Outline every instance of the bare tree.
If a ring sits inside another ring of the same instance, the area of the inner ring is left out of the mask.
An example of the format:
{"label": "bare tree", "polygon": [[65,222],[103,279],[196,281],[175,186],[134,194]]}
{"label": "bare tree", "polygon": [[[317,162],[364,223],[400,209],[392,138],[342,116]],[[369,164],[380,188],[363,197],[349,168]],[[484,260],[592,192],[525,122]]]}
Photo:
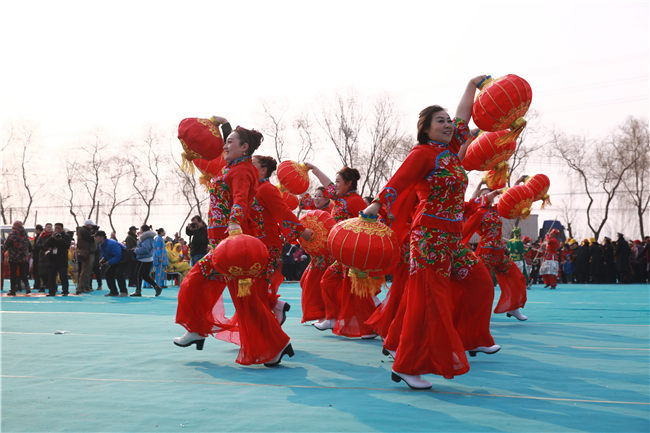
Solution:
{"label": "bare tree", "polygon": [[[625,175],[633,164],[626,156],[622,145],[613,138],[596,143],[588,146],[586,138],[582,137],[575,137],[570,139],[559,133],[553,131],[551,141],[554,154],[564,161],[569,168],[577,174],[581,181],[584,191],[588,198],[588,203],[586,212],[587,224],[597,240],[608,218],[610,206]],[[604,198],[597,203],[595,196],[600,192]],[[588,154],[585,149],[595,149]]]}
{"label": "bare tree", "polygon": [[313,127],[308,114],[301,114],[294,122],[294,126],[298,133],[300,138],[300,148],[298,154],[298,161],[304,161],[309,159],[313,151],[315,142],[312,129]]}
{"label": "bare tree", "polygon": [[279,114],[274,114],[272,108],[265,102],[263,105],[266,120],[266,124],[263,130],[264,134],[272,138],[274,145],[275,153],[278,161],[282,161],[284,156],[283,152],[285,141],[284,137],[285,127],[283,120],[284,113]]}
{"label": "bare tree", "polygon": [[394,105],[388,96],[377,99],[373,105],[373,113],[367,124],[370,140],[370,146],[363,152],[361,157],[363,170],[365,175],[361,190],[363,196],[374,196],[378,191],[379,187],[389,179],[392,174],[395,158],[395,150],[403,146],[405,135],[401,130],[397,116],[394,109]]}
{"label": "bare tree", "polygon": [[79,224],[77,216],[79,212],[76,208],[75,199],[75,183],[76,175],[79,170],[77,162],[68,162],[65,166],[66,183],[68,191],[68,197],[67,199],[69,208],[69,212],[72,216],[75,222],[76,227],[79,227]]}
{"label": "bare tree", "polygon": [[628,158],[631,159],[632,165],[630,169],[629,176],[623,177],[623,188],[627,193],[626,198],[634,205],[638,219],[641,238],[645,237],[644,216],[650,202],[650,145],[648,123],[632,117],[629,117],[619,129],[619,139]]}
{"label": "bare tree", "polygon": [[358,147],[360,134],[362,129],[363,120],[361,108],[355,96],[341,97],[343,96],[337,95],[336,104],[334,108],[329,110],[323,110],[322,118],[320,124],[337,153],[342,164],[349,167],[355,167],[358,163],[359,151]]}
{"label": "bare tree", "polygon": [[[517,143],[514,154],[512,156],[509,163],[509,170],[511,174],[520,169],[525,170],[527,162],[534,153],[542,147],[542,143],[531,142],[532,135],[534,137],[537,132],[535,128],[530,126],[531,120],[535,120],[539,117],[538,113],[532,110],[527,113],[527,119],[528,125],[519,136],[517,139]],[[507,186],[511,186],[511,180],[512,176],[508,176]],[[515,180],[520,176],[514,176]]]}
{"label": "bare tree", "polygon": [[87,194],[90,202],[86,218],[91,219],[94,211],[97,216],[97,210],[99,206],[99,198],[102,193],[101,186],[101,175],[104,170],[105,161],[103,155],[107,147],[103,142],[98,133],[94,135],[94,142],[92,146],[82,148],[81,150],[85,157],[77,168],[84,168],[77,171],[81,185]]}
{"label": "bare tree", "polygon": [[[3,220],[6,224],[5,207],[7,207],[8,201],[12,196],[17,196],[20,200],[20,204],[25,210],[22,221],[27,221],[33,204],[37,186],[33,185],[36,178],[29,170],[28,163],[32,155],[30,155],[33,145],[33,139],[34,133],[31,127],[23,125],[18,132],[14,126],[10,124],[8,134],[2,145],[3,169],[3,178],[5,185],[3,185],[3,191],[0,197],[1,207],[0,205]],[[20,167],[8,166],[4,165],[9,161],[19,161]],[[24,190],[25,194],[16,194],[17,189]],[[15,185],[13,182],[14,177],[19,180]],[[5,174],[9,177],[4,178]],[[10,215],[9,220],[13,217]]]}
{"label": "bare tree", "polygon": [[177,169],[172,171],[175,173],[176,179],[181,182],[178,184],[180,191],[189,207],[186,215],[181,224],[178,232],[183,233],[182,229],[187,221],[193,213],[198,214],[203,220],[202,211],[202,205],[206,202],[208,198],[207,194],[201,192],[201,188],[200,184],[196,179],[194,175],[181,170],[181,164],[173,156],[173,151],[172,154],[172,160]]}
{"label": "bare tree", "polygon": [[143,224],[146,224],[151,213],[151,207],[156,197],[161,180],[160,171],[163,159],[160,151],[159,140],[150,127],[144,141],[144,149],[139,155],[144,153],[144,158],[139,160],[135,157],[128,160],[132,177],[132,185],[135,191],[135,195],[143,202],[146,208],[146,214],[143,220]]}
{"label": "bare tree", "polygon": [[110,173],[109,178],[111,186],[111,191],[103,194],[104,195],[108,210],[105,214],[108,217],[110,226],[112,231],[117,232],[113,220],[113,216],[117,208],[134,197],[134,193],[130,189],[125,190],[122,185],[127,180],[126,176],[129,172],[129,166],[126,158],[114,157],[106,161],[107,172]]}

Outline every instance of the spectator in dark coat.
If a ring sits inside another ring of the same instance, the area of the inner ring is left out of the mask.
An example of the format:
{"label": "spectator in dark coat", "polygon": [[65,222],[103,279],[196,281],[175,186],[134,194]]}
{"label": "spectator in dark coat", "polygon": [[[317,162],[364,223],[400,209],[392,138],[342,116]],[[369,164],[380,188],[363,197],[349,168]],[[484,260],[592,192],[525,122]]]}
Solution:
{"label": "spectator in dark coat", "polygon": [[630,247],[628,243],[625,239],[623,233],[618,233],[618,238],[616,242],[615,253],[616,268],[618,280],[619,283],[630,283]]}
{"label": "spectator in dark coat", "polygon": [[603,253],[601,245],[593,238],[591,238],[589,250],[590,254],[590,282],[595,283],[603,283],[603,267],[604,269]]}
{"label": "spectator in dark coat", "polygon": [[575,270],[576,282],[580,284],[584,284],[589,282],[589,264],[590,258],[589,245],[589,241],[585,238],[578,248],[576,254],[575,266]]}
{"label": "spectator in dark coat", "polygon": [[56,290],[56,286],[52,287],[52,279],[49,277],[55,268],[54,257],[51,244],[49,242],[53,234],[53,227],[51,223],[46,223],[44,229],[35,244],[35,248],[38,252],[38,258],[39,264],[38,268],[39,276],[43,284],[42,289],[47,290],[48,292],[48,296],[55,296],[49,294]]}
{"label": "spectator in dark coat", "polygon": [[51,267],[48,276],[49,280],[48,287],[49,292],[48,296],[55,296],[57,289],[57,275],[61,282],[63,296],[68,296],[69,292],[68,261],[68,253],[71,243],[71,237],[65,231],[62,223],[56,223],[54,227],[54,232],[45,243],[46,248],[49,248],[51,252]]}
{"label": "spectator in dark coat", "polygon": [[31,246],[26,232],[21,221],[15,221],[12,226],[12,231],[8,236],[3,246],[2,255],[6,251],[8,254],[8,259],[10,270],[10,287],[9,296],[15,296],[17,290],[21,290],[21,281],[25,286],[26,293],[29,294],[30,290],[28,278],[29,270],[29,259],[31,250]]}
{"label": "spectator in dark coat", "polygon": [[207,227],[199,215],[196,215],[191,219],[191,223],[186,226],[186,233],[189,237],[190,255],[190,263],[192,266],[207,254],[208,242],[208,236]]}
{"label": "spectator in dark coat", "polygon": [[92,276],[95,265],[97,253],[97,248],[94,237],[97,227],[93,221],[88,218],[83,226],[77,227],[77,239],[75,252],[79,268],[79,275],[76,294],[86,293],[92,291]]}
{"label": "spectator in dark coat", "polygon": [[603,251],[604,273],[604,282],[609,284],[616,283],[616,268],[614,256],[614,247],[609,237],[605,237],[603,243]]}
{"label": "spectator in dark coat", "polygon": [[35,226],[35,236],[33,242],[32,256],[33,260],[32,265],[32,276],[34,280],[34,291],[44,292],[44,291],[38,269],[39,267],[39,262],[38,251],[36,247],[38,239],[43,231],[43,227],[40,223]]}
{"label": "spectator in dark coat", "polygon": [[[130,226],[128,232],[124,242],[126,249],[132,251],[136,249],[138,239],[136,226]],[[131,260],[133,261],[129,261],[128,268],[126,271],[126,275],[128,275],[129,281],[129,287],[137,287],[137,272],[136,261]]]}

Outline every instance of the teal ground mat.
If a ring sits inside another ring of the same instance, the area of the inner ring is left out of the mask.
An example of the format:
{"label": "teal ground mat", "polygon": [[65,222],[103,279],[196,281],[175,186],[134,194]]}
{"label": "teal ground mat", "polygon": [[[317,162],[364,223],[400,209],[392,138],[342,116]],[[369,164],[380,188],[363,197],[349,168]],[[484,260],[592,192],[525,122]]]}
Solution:
{"label": "teal ground mat", "polygon": [[178,287],[166,288],[158,299],[146,288],[142,298],[104,298],[105,290],[86,295],[51,298],[37,295],[1,298],[2,321],[1,424],[2,432],[190,432],[230,431],[289,432],[331,431],[630,432],[649,432],[649,403],[649,285],[559,285],[556,291],[533,285],[524,313],[530,317],[526,322],[493,314],[492,331],[497,343],[503,347],[500,353],[469,358],[471,371],[450,381],[434,375],[423,376],[434,383],[430,391],[413,391],[390,380],[391,360],[381,354],[381,340],[349,340],[300,323],[300,285],[287,282],[280,287],[281,297],[292,305],[283,328],[291,337],[296,356],[284,359],[278,368],[236,365],[237,346],[209,338],[203,351],[173,346],[172,337],[184,334],[184,329],[174,323]]}

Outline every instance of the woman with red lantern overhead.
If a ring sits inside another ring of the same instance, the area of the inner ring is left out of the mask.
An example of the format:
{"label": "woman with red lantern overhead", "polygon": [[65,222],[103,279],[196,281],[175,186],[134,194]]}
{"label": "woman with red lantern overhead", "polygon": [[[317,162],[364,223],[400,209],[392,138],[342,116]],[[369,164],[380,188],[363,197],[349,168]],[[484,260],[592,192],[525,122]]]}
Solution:
{"label": "woman with red lantern overhead", "polygon": [[492,191],[488,188],[481,189],[483,182],[482,180],[477,187],[471,199],[466,205],[465,214],[466,220],[463,227],[463,244],[467,244],[474,233],[478,232],[480,239],[476,253],[482,262],[489,270],[495,273],[501,292],[499,301],[494,310],[495,314],[506,313],[508,317],[513,316],[521,321],[527,320],[527,316],[523,315],[519,309],[524,307],[526,300],[526,281],[521,271],[508,256],[502,237],[502,221],[493,202],[494,198],[500,194],[501,190]]}
{"label": "woman with red lantern overhead", "polygon": [[[311,254],[311,259],[305,271],[300,278],[300,286],[302,290],[301,301],[303,314],[301,322],[304,323],[310,321],[321,321],[326,319],[326,311],[321,288],[321,281],[324,274],[328,267],[332,264],[333,260],[332,256],[328,254]],[[301,209],[310,210],[321,210],[330,214],[333,206],[330,199],[325,198],[323,194],[325,187],[319,186],[312,196],[308,193],[302,196],[300,200],[300,205]]]}
{"label": "woman with red lantern overhead", "polygon": [[[212,311],[222,294],[227,284],[238,316],[237,329],[241,346],[236,362],[246,365],[263,363],[268,366],[278,365],[285,354],[293,357],[293,350],[289,338],[282,330],[278,322],[260,298],[253,293],[240,294],[235,284],[229,284],[224,276],[216,271],[212,262],[213,252],[210,252],[193,267],[182,283],[179,292],[176,321],[188,331],[181,337],[174,338],[174,344],[185,347],[195,344],[198,350],[202,349],[206,337],[235,326],[230,320],[219,320]],[[257,235],[251,215],[251,209],[258,183],[258,173],[251,161],[251,156],[261,143],[263,137],[259,132],[238,127],[227,136],[224,148],[224,158],[227,164],[219,176],[210,180],[210,224],[214,241],[218,243],[229,235],[235,235],[242,232],[253,236]],[[226,123],[224,118],[215,118],[217,122]],[[224,125],[224,131],[229,130],[229,125]]]}
{"label": "woman with red lantern overhead", "polygon": [[392,381],[404,381],[413,389],[429,389],[432,383],[420,378],[422,374],[434,373],[449,379],[467,372],[469,368],[465,350],[474,355],[478,352],[492,354],[499,350],[490,333],[489,326],[494,292],[489,272],[461,242],[465,192],[467,185],[467,177],[457,153],[464,151],[469,131],[467,124],[471,116],[473,100],[477,85],[486,77],[480,76],[470,80],[457,108],[456,117],[453,121],[442,107],[435,105],[421,111],[418,122],[418,142],[375,200],[363,212],[369,215],[377,215],[383,205],[398,218],[407,218],[410,211],[415,207],[415,213],[410,228],[410,273],[405,290],[405,307],[403,323],[392,372]]}
{"label": "woman with red lantern overhead", "polygon": [[[290,305],[284,301],[279,300],[278,289],[283,280],[281,253],[284,242],[281,233],[287,242],[294,243],[299,236],[309,240],[311,236],[311,230],[305,229],[297,218],[284,201],[278,188],[269,182],[269,178],[273,173],[278,165],[273,157],[255,155],[251,160],[258,172],[259,183],[257,188],[256,199],[262,214],[264,234],[261,239],[269,250],[269,261],[266,272],[266,282],[258,291],[263,299],[268,298],[268,306],[282,325],[286,319],[286,312],[290,310]],[[264,279],[260,279],[259,283],[264,283]]]}
{"label": "woman with red lantern overhead", "polygon": [[[375,309],[374,297],[362,296],[353,293],[347,268],[340,263],[334,261],[326,270],[321,280],[322,294],[325,306],[325,319],[313,324],[317,329],[322,330],[332,329],[335,334],[348,337],[374,338],[376,335],[370,326],[364,324]],[[305,163],[306,167],[311,170],[324,187],[323,196],[334,202],[331,214],[337,222],[347,219],[357,217],[360,211],[366,207],[365,201],[356,191],[357,185],[360,175],[357,169],[345,167],[338,172],[334,184],[322,171],[312,164]]]}
{"label": "woman with red lantern overhead", "polygon": [[559,258],[558,254],[559,244],[557,238],[559,231],[553,227],[545,237],[543,247],[544,255],[542,264],[539,271],[546,288],[547,287],[551,289],[556,289],[557,285],[557,279],[559,268]]}

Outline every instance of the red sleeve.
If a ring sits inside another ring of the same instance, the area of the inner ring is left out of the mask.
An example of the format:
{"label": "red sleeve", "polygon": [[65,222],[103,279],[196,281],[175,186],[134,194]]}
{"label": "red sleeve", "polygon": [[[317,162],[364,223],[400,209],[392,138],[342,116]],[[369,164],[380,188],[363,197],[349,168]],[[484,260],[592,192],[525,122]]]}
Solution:
{"label": "red sleeve", "polygon": [[357,217],[360,211],[363,211],[367,206],[367,205],[363,198],[358,194],[353,194],[350,196],[345,198],[346,204],[348,211],[349,215],[353,217]]}
{"label": "red sleeve", "polygon": [[469,128],[467,123],[465,120],[458,118],[454,118],[454,129],[453,133],[452,138],[449,144],[449,148],[452,152],[457,154],[459,151],[461,146],[466,142],[469,137]]}
{"label": "red sleeve", "polygon": [[431,158],[434,153],[424,145],[416,145],[410,152],[399,168],[382,189],[375,200],[385,206],[390,215],[391,210],[391,206],[399,196],[417,182],[424,178],[431,167]]}
{"label": "red sleeve", "polygon": [[328,184],[323,191],[323,197],[324,197],[328,199],[336,199],[337,197],[335,185],[332,183]]}
{"label": "red sleeve", "polygon": [[[249,170],[247,170],[245,165],[242,164],[231,169],[232,176],[230,184],[232,203],[229,219],[229,224],[236,224],[241,225],[245,219],[245,212],[248,211],[255,187],[257,183],[256,174]],[[256,169],[251,165],[254,171]]]}
{"label": "red sleeve", "polygon": [[275,222],[279,227],[287,240],[294,241],[304,230],[304,228],[295,215],[288,207],[286,203],[283,199],[278,188],[265,181],[259,188],[257,198],[260,203],[271,215]]}
{"label": "red sleeve", "polygon": [[313,198],[311,197],[309,193],[307,193],[301,197],[299,203],[299,207],[306,210],[312,210],[316,209]]}
{"label": "red sleeve", "polygon": [[463,234],[462,243],[467,244],[474,233],[478,231],[481,222],[489,206],[486,206],[486,200],[481,196],[464,203],[464,217],[465,221],[463,225]]}

